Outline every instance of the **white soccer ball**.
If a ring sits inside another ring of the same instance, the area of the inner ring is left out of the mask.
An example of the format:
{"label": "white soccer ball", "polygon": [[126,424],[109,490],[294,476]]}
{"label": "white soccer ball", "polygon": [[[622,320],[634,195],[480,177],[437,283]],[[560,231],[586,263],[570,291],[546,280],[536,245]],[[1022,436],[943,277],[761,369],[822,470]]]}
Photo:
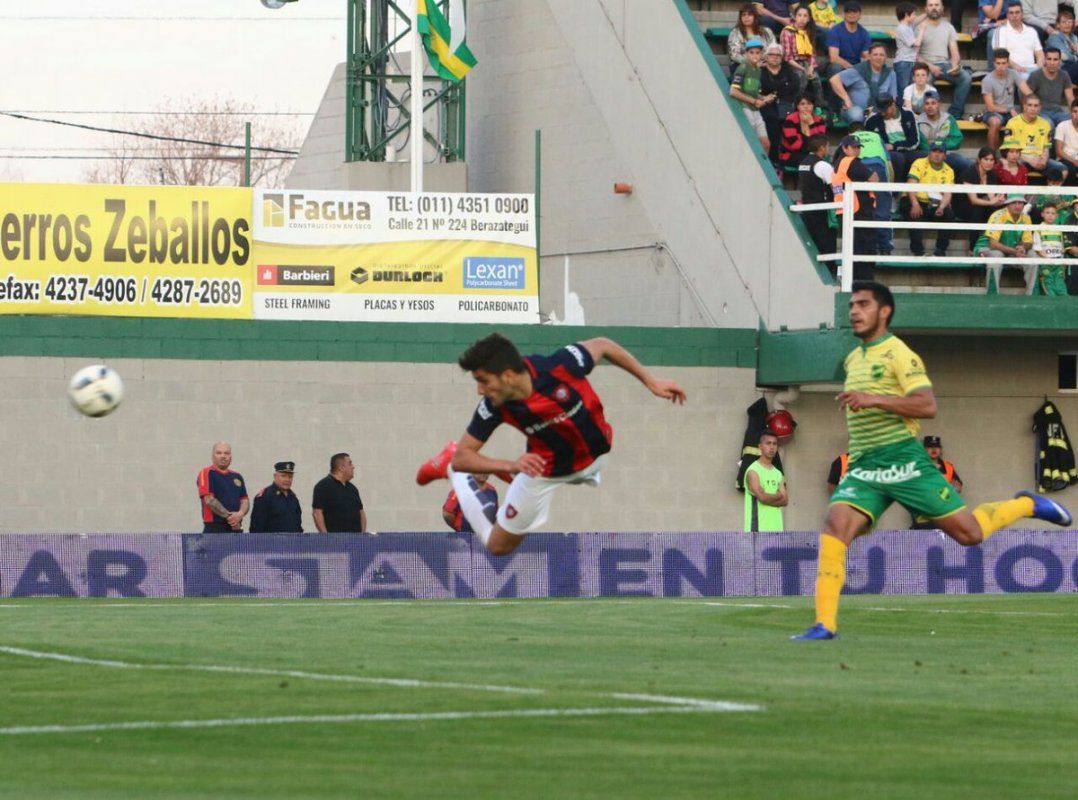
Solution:
{"label": "white soccer ball", "polygon": [[116,409],[122,401],[124,394],[123,382],[117,372],[106,365],[96,364],[79,369],[72,378],[68,388],[69,398],[76,409],[83,414],[92,417],[101,417],[107,415]]}

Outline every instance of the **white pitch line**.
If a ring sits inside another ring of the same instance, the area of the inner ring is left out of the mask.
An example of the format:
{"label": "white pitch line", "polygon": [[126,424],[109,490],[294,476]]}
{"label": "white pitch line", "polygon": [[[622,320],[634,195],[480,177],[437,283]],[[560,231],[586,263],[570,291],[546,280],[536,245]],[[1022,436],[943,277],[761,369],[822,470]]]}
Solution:
{"label": "white pitch line", "polygon": [[0,735],[7,736],[35,734],[206,728],[323,723],[446,721],[478,719],[537,718],[554,717],[583,717],[617,715],[644,715],[682,713],[710,713],[758,711],[760,707],[748,706],[727,708],[710,705],[686,706],[616,707],[602,708],[550,708],[486,711],[418,712],[237,718],[194,720],[150,720],[103,724],[19,726],[0,728]]}
{"label": "white pitch line", "polygon": [[219,665],[152,663],[141,663],[83,657],[54,652],[46,652],[8,646],[0,646],[0,653],[37,659],[57,661],[74,664],[136,670],[168,670],[257,675],[279,677],[289,677],[315,680],[403,687],[469,690],[510,694],[537,695],[546,693],[541,689],[493,685],[419,680],[414,679],[360,676],[352,675],[319,673],[296,670],[282,670],[263,668]]}
{"label": "white pitch line", "polygon": [[612,693],[607,696],[619,699],[658,703],[710,711],[760,711],[764,709],[759,705],[674,696],[627,693]]}

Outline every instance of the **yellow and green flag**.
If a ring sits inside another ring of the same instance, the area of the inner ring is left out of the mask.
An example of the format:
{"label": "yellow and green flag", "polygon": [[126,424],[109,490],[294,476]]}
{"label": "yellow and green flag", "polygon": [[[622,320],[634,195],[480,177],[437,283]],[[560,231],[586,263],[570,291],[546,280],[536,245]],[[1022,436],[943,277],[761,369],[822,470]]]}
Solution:
{"label": "yellow and green flag", "polygon": [[463,0],[449,0],[449,13],[451,22],[447,21],[438,6],[437,0],[416,0],[417,26],[432,66],[441,78],[455,82],[461,81],[477,62],[466,43],[466,29],[463,5]]}

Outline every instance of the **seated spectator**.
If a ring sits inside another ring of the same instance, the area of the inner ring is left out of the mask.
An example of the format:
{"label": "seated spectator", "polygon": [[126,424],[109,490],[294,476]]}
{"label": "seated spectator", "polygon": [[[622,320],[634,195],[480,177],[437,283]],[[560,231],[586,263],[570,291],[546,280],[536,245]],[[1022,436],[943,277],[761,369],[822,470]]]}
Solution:
{"label": "seated spectator", "polygon": [[1078,81],[1078,35],[1074,34],[1075,17],[1073,9],[1060,6],[1057,18],[1055,32],[1048,36],[1045,47],[1049,48],[1053,47],[1060,50],[1062,59],[1062,67],[1073,81]]}
{"label": "seated spectator", "polygon": [[1071,78],[1062,68],[1061,54],[1058,48],[1050,47],[1044,50],[1044,66],[1032,72],[1026,80],[1021,83],[1019,87],[1023,97],[1032,94],[1037,96],[1042,103],[1040,115],[1048,119],[1053,130],[1062,122],[1069,120],[1069,109],[1074,96]]}
{"label": "seated spectator", "polygon": [[[1042,217],[1042,211],[1045,205],[1050,202],[1056,206],[1057,212],[1056,222],[1061,225],[1070,224],[1069,219],[1071,210],[1074,200],[1073,196],[1049,195],[1032,195],[1024,208],[1024,213],[1030,216],[1033,224],[1040,224]],[[1062,186],[1064,177],[1063,172],[1054,166],[1050,166],[1045,172],[1046,186],[1057,187]]]}
{"label": "seated spectator", "polygon": [[832,27],[829,32],[827,41],[829,62],[827,72],[828,76],[850,68],[868,57],[868,50],[872,42],[869,32],[859,24],[861,13],[860,3],[855,0],[848,0],[844,5],[843,23]]}
{"label": "seated spectator", "polygon": [[927,0],[925,7],[926,18],[920,47],[917,57],[918,61],[928,64],[929,68],[934,80],[944,78],[954,85],[954,93],[949,112],[955,119],[960,119],[965,112],[965,106],[972,83],[972,76],[970,72],[962,68],[957,42],[957,32],[952,24],[943,17],[943,6],[941,0]]}
{"label": "seated spectator", "polygon": [[782,123],[786,116],[794,111],[796,102],[801,90],[801,80],[796,69],[782,60],[783,53],[781,45],[773,44],[766,47],[761,72],[761,96],[775,96],[775,101],[766,105],[761,109],[771,146],[769,157],[774,164],[779,161],[779,145],[782,133]]}
{"label": "seated spectator", "polygon": [[1020,160],[1031,169],[1042,173],[1051,165],[1056,165],[1066,174],[1067,170],[1063,164],[1050,157],[1052,140],[1052,127],[1048,120],[1040,116],[1041,100],[1035,95],[1031,94],[1023,98],[1022,113],[1010,120],[1007,127],[1009,138],[1014,138],[1022,145]]}
{"label": "seated spectator", "polygon": [[826,134],[826,123],[820,115],[816,113],[813,98],[808,95],[801,95],[797,100],[795,110],[786,116],[782,123],[779,162],[784,165],[799,165],[806,152],[806,145],[809,137]]}
{"label": "seated spectator", "polygon": [[924,101],[924,112],[916,117],[919,133],[919,143],[918,156],[926,156],[932,144],[942,144],[947,152],[946,160],[956,174],[965,170],[970,162],[956,151],[962,146],[963,136],[956,119],[949,114],[941,112],[939,96],[933,91],[926,94]]}
{"label": "seated spectator", "polygon": [[775,36],[770,29],[762,26],[759,20],[759,16],[753,3],[747,3],[740,8],[738,23],[731,31],[727,40],[727,50],[731,60],[731,75],[735,72],[737,67],[745,62],[745,44],[751,39],[758,39],[763,47],[776,42]]}
{"label": "seated spectator", "polygon": [[994,40],[999,26],[1006,23],[1005,9],[1013,0],[978,0],[978,21],[971,34],[975,41],[983,36],[988,63],[991,64],[993,59]]}
{"label": "seated spectator", "polygon": [[[917,222],[937,221],[942,222],[954,222],[954,216],[950,192],[910,190],[902,198],[900,204],[903,216],[907,220]],[[928,156],[915,161],[909,169],[908,183],[939,184],[955,184],[955,174],[951,167],[945,163],[946,150],[942,144],[936,142],[930,147]],[[910,249],[912,254],[919,257],[924,255],[923,228],[909,229]],[[940,257],[946,256],[952,230],[942,227],[938,232],[934,255]]]}
{"label": "seated spectator", "polygon": [[907,0],[903,0],[897,4],[895,13],[898,21],[895,35],[896,49],[893,66],[896,77],[896,97],[902,98],[906,86],[910,84],[913,69],[917,61],[917,54],[921,45],[925,19],[923,15],[917,15],[916,7]]}
{"label": "seated spectator", "polygon": [[763,47],[763,43],[758,39],[750,39],[745,44],[746,59],[736,70],[731,81],[730,95],[741,103],[746,118],[756,134],[765,153],[770,151],[770,142],[768,138],[767,127],[761,110],[766,106],[776,101],[775,95],[766,96],[761,93],[761,69],[760,65]]}
{"label": "seated spectator", "polygon": [[[1007,198],[1007,204],[989,217],[987,230],[977,239],[974,250],[977,257],[1001,259],[986,265],[986,294],[998,294],[999,281],[1003,266],[1002,259],[1026,257],[1032,243],[1032,233],[1028,230],[1014,230],[1012,226],[1019,225],[1031,225],[1030,217],[1022,212],[1026,197],[1021,194],[1010,194]],[[1036,265],[1015,265],[1021,266],[1026,277],[1027,291],[1031,291],[1035,281]]]}
{"label": "seated spectator", "polygon": [[[801,202],[807,204],[824,203],[833,201],[832,185],[833,166],[826,160],[828,145],[826,136],[822,134],[814,134],[804,143],[806,153],[799,164],[798,185],[801,195]],[[827,254],[836,252],[836,230],[830,226],[827,210],[803,211],[802,218],[819,254]]]}
{"label": "seated spectator", "polygon": [[899,108],[894,98],[886,95],[880,95],[877,99],[878,111],[865,121],[865,130],[872,131],[879,135],[889,153],[895,182],[905,182],[909,167],[912,162],[911,154],[915,153],[919,146],[919,133],[916,119],[912,111]]}
{"label": "seated spectator", "polygon": [[1043,65],[1043,52],[1039,37],[1033,28],[1023,23],[1023,12],[1021,4],[1015,3],[1006,8],[1006,23],[998,27],[993,47],[1006,49],[1010,54],[1010,66],[1018,72],[1023,81],[1032,70]]}
{"label": "seated spectator", "polygon": [[1000,132],[1012,117],[1018,115],[1020,111],[1015,105],[1015,97],[1021,82],[1018,73],[1009,66],[1010,56],[1008,50],[1000,48],[993,53],[994,69],[982,79],[982,94],[986,109],[980,120],[987,126],[987,139],[989,147],[998,150],[1000,143]]}
{"label": "seated spectator", "polygon": [[762,0],[753,4],[760,17],[761,24],[768,28],[777,36],[783,27],[791,23],[790,14],[790,4],[783,0]]}
{"label": "seated spectator", "polygon": [[1055,128],[1054,138],[1055,154],[1057,159],[1065,165],[1071,175],[1078,175],[1078,99],[1070,104],[1070,119],[1061,123]]}
{"label": "seated spectator", "polygon": [[1021,160],[1021,146],[1017,139],[1007,138],[1000,147],[1000,157],[997,161],[994,175],[997,183],[1009,186],[1028,186],[1028,168]]}
{"label": "seated spectator", "polygon": [[910,110],[915,114],[923,113],[923,103],[924,97],[927,93],[936,91],[929,81],[930,73],[928,65],[919,62],[914,65],[912,72],[912,82],[905,87],[902,97],[903,108]]}
{"label": "seated spectator", "polygon": [[[989,215],[1006,203],[1006,196],[999,193],[969,193],[955,192],[953,203],[956,218],[964,222],[982,224],[987,222]],[[989,147],[983,147],[979,150],[976,162],[956,177],[959,184],[983,185],[991,185],[996,183],[995,169],[997,158],[994,150]],[[969,229],[968,235],[971,253],[982,230]]]}
{"label": "seated spectator", "polygon": [[822,108],[824,104],[822,87],[817,71],[817,63],[815,53],[816,30],[808,9],[800,5],[794,11],[792,24],[784,28],[780,36],[784,61],[798,71],[801,82],[801,92],[810,91],[816,104]]}
{"label": "seated spectator", "polygon": [[1057,18],[1059,6],[1057,0],[1021,0],[1021,5],[1023,9],[1023,20],[1025,24],[1035,29],[1043,43],[1048,34],[1055,30],[1054,25]]}
{"label": "seated spectator", "polygon": [[886,65],[887,55],[885,46],[880,43],[873,43],[869,49],[868,59],[838,73],[829,78],[831,89],[842,104],[842,117],[852,123],[860,123],[864,121],[866,110],[875,107],[879,95],[895,96],[896,81],[894,71]]}
{"label": "seated spectator", "polygon": [[1050,199],[1042,208],[1042,229],[1033,232],[1032,252],[1049,262],[1039,266],[1033,293],[1037,293],[1048,296],[1066,296],[1068,292],[1066,281],[1066,267],[1050,262],[1063,258],[1067,236],[1055,226],[1062,223],[1057,221],[1058,208],[1056,202]]}

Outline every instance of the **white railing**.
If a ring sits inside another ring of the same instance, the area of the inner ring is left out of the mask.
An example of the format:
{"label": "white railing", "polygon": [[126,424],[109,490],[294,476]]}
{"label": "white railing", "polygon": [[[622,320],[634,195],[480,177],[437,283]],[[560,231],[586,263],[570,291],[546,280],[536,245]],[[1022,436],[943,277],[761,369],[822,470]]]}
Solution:
{"label": "white railing", "polygon": [[[891,192],[896,203],[907,191],[974,194],[1021,194],[1025,196],[1044,195],[1076,197],[1078,192],[1075,187],[1033,186],[1008,186],[973,184],[935,184],[913,183],[852,182],[845,184],[842,202],[836,202],[790,205],[790,211],[840,210],[841,240],[839,253],[818,254],[817,261],[839,261],[838,272],[842,291],[848,292],[852,289],[854,261],[886,264],[920,262],[938,264],[983,264],[987,266],[1019,266],[1045,263],[1046,259],[1035,256],[1001,258],[970,256],[948,257],[901,255],[881,256],[854,254],[854,228],[869,229],[920,229],[934,231],[946,229],[963,232],[972,230],[983,231],[989,227],[986,223],[921,221],[917,222],[899,221],[855,220],[853,209],[855,191]],[[1045,225],[1016,225],[1007,225],[1008,230],[1021,231],[1045,230]],[[1049,228],[1060,232],[1078,233],[1078,225],[1053,225]],[[1078,265],[1078,258],[1051,259],[1052,265]]]}

